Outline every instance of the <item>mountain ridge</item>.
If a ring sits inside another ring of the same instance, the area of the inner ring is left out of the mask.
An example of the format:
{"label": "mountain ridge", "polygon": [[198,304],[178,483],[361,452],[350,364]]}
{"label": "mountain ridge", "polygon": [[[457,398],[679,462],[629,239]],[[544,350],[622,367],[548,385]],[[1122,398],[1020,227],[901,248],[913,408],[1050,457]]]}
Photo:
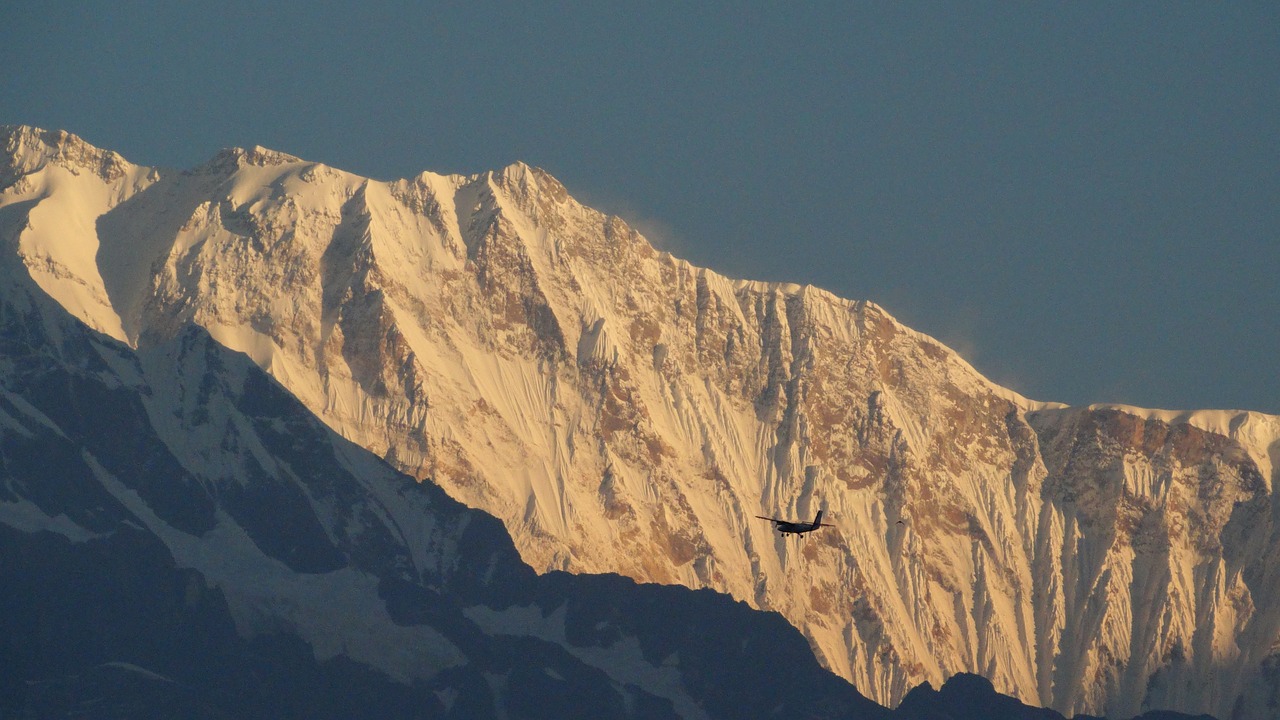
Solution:
{"label": "mountain ridge", "polygon": [[[93,327],[141,346],[164,341],[192,323],[268,371],[336,431],[419,478],[431,477],[457,499],[502,518],[525,559],[540,571],[617,572],[642,580],[714,588],[785,616],[804,632],[820,661],[884,704],[893,704],[919,683],[967,671],[989,675],[1001,691],[1066,712],[1130,714],[1158,706],[1228,715],[1269,686],[1261,667],[1275,654],[1271,503],[1280,421],[1260,413],[1124,411],[1033,402],[992,383],[939,342],[902,326],[877,305],[795,285],[733,281],[658,252],[624,222],[581,206],[549,175],[521,163],[468,177],[432,175],[381,183],[280,154],[278,164],[244,160],[204,183],[194,174],[138,180],[23,176],[33,187],[5,193],[3,202],[26,266],[45,292]],[[100,182],[99,196],[124,198],[76,227],[42,231],[36,210],[74,182]],[[794,548],[753,523],[755,514],[811,515],[820,506],[841,520],[837,532]],[[112,270],[138,245],[156,252],[130,291]],[[1221,662],[1240,678],[1220,693],[1201,681]],[[1134,610],[1148,600],[1160,607],[1140,623]]]}

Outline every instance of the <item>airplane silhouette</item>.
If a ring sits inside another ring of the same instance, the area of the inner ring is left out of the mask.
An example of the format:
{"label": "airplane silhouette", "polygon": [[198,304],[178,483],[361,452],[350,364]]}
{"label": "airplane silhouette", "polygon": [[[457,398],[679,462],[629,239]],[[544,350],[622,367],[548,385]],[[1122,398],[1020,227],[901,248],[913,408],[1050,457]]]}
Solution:
{"label": "airplane silhouette", "polygon": [[780,534],[793,533],[799,535],[813,531],[821,527],[834,527],[832,524],[826,524],[821,522],[823,511],[818,511],[817,515],[812,523],[800,521],[790,521],[762,516],[754,516],[760,519],[768,520],[774,523],[774,527],[778,530]]}

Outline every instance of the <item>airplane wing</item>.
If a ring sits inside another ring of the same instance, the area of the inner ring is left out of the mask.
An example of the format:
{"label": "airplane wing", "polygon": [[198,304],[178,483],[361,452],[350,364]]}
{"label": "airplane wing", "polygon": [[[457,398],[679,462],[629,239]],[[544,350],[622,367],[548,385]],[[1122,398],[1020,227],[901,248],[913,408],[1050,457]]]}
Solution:
{"label": "airplane wing", "polygon": [[773,522],[787,522],[787,521],[769,517],[763,516],[755,516],[756,518],[769,520]]}

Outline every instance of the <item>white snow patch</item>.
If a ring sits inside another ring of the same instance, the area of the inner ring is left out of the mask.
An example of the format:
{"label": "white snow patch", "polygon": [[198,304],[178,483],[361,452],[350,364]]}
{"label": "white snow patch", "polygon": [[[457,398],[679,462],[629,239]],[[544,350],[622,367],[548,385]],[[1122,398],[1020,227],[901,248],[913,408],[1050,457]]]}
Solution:
{"label": "white snow patch", "polygon": [[536,605],[514,606],[500,611],[484,606],[474,606],[463,610],[464,614],[479,625],[486,634],[533,637],[557,644],[583,662],[604,672],[615,682],[637,686],[654,695],[670,700],[677,714],[688,720],[709,720],[709,716],[684,690],[678,668],[678,657],[669,657],[659,666],[655,666],[645,659],[638,640],[633,637],[625,638],[608,647],[574,646],[567,641],[565,630],[567,606],[563,605],[546,617]]}
{"label": "white snow patch", "polygon": [[53,532],[61,535],[76,543],[80,543],[103,536],[85,529],[63,514],[50,516],[29,500],[21,499],[16,502],[0,502],[0,523],[7,525],[25,533]]}
{"label": "white snow patch", "polygon": [[157,517],[140,497],[104,470],[94,467],[102,484],[168,546],[179,566],[194,568],[225,593],[238,633],[245,637],[278,632],[293,633],[310,644],[319,662],[341,655],[382,670],[398,682],[408,683],[417,678],[427,679],[444,669],[467,662],[460,650],[435,630],[426,626],[399,626],[391,619],[378,592],[378,578],[349,568],[322,574],[298,573],[262,553],[244,531],[227,516],[220,516],[218,527],[198,538],[172,528]]}

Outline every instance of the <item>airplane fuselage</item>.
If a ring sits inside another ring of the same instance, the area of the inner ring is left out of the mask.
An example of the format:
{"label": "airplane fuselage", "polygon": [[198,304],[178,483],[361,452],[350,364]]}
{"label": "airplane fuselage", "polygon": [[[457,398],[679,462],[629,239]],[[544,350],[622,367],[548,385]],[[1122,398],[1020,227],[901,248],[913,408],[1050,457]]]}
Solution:
{"label": "airplane fuselage", "polygon": [[813,524],[807,523],[779,522],[776,529],[781,533],[794,533],[799,534],[812,531],[817,528]]}
{"label": "airplane fuselage", "polygon": [[758,518],[768,520],[774,523],[775,529],[781,534],[804,534],[825,526],[830,528],[830,525],[821,522],[823,512],[819,511],[813,522],[793,521],[784,520],[762,516],[757,516]]}

